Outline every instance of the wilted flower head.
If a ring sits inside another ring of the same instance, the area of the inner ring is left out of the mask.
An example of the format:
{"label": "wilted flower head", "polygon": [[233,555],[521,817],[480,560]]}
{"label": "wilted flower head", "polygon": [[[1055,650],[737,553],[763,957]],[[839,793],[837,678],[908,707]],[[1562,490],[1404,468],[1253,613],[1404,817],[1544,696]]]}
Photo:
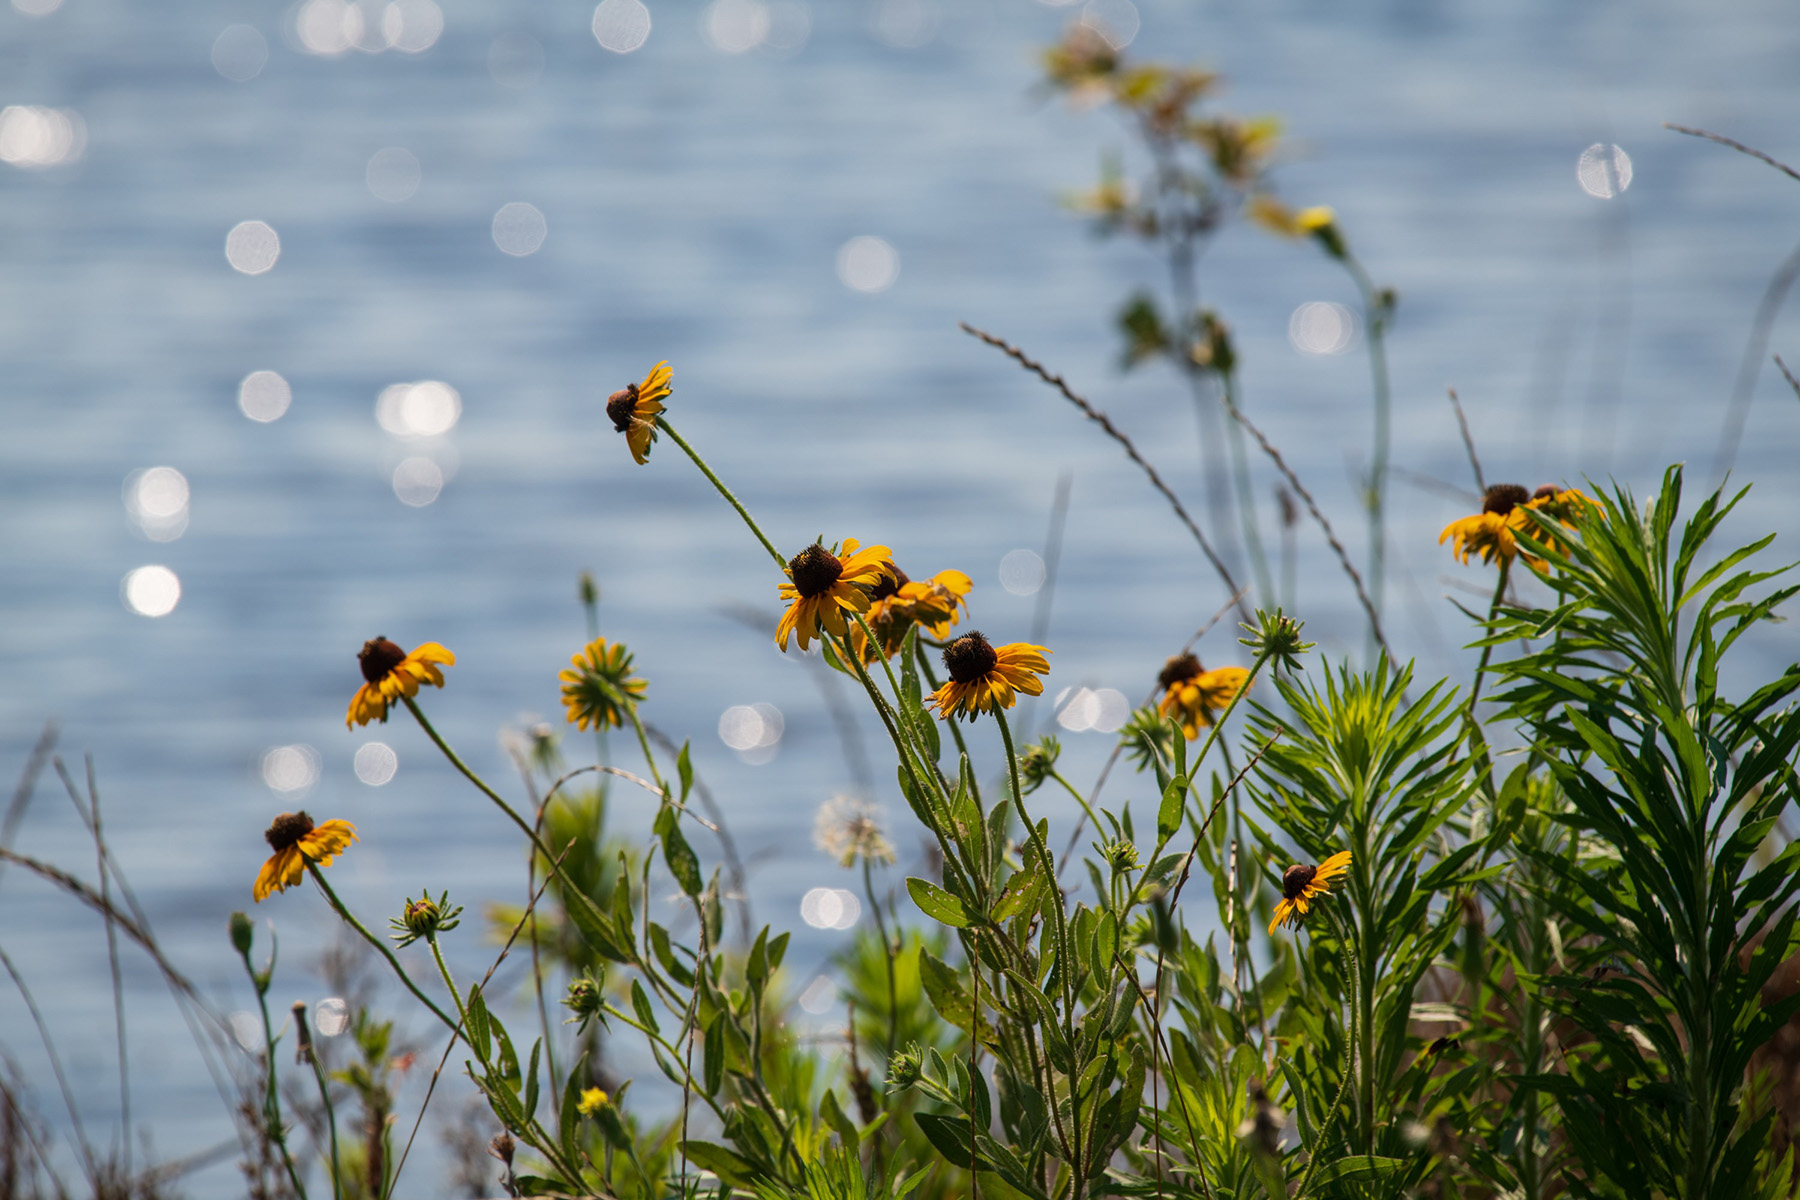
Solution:
{"label": "wilted flower head", "polygon": [[619,727],[647,691],[647,682],[632,675],[632,654],[621,644],[609,644],[605,638],[597,638],[571,658],[571,667],[558,674],[568,721],[581,729]]}
{"label": "wilted flower head", "polygon": [[847,795],[836,795],[821,805],[815,819],[814,844],[844,867],[851,867],[858,859],[887,866],[895,861],[896,854],[879,823],[880,809],[867,801]]}

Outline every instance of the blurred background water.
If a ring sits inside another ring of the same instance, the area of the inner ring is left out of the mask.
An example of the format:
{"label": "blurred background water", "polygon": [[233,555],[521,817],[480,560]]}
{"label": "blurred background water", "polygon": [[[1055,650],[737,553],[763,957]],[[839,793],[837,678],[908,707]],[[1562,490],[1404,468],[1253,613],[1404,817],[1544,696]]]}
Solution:
{"label": "blurred background water", "polygon": [[[1058,203],[1127,140],[1108,114],[1067,109],[1037,90],[1037,49],[1083,18],[1145,57],[1201,62],[1226,73],[1225,108],[1282,115],[1294,143],[1276,181],[1293,203],[1330,203],[1376,279],[1398,288],[1389,619],[1397,649],[1428,677],[1469,670],[1469,625],[1445,597],[1479,605],[1492,577],[1451,563],[1435,536],[1473,502],[1445,387],[1460,391],[1491,479],[1617,478],[1649,491],[1666,461],[1686,460],[1703,486],[1759,296],[1800,230],[1800,185],[1741,155],[1660,128],[1702,124],[1795,162],[1800,16],[1789,1],[1456,2],[893,0],[582,2],[13,0],[0,8],[0,353],[6,365],[0,464],[0,764],[17,773],[48,720],[71,762],[93,754],[109,838],[172,958],[229,1011],[252,1003],[224,934],[266,852],[260,831],[284,807],[356,821],[364,838],[332,871],[345,896],[378,927],[411,889],[446,886],[473,910],[524,888],[509,832],[407,723],[345,732],[363,640],[442,641],[459,657],[428,710],[480,771],[510,780],[499,727],[560,714],[554,674],[586,639],[575,579],[595,572],[605,635],[627,642],[652,685],[645,716],[693,749],[747,858],[755,919],[798,928],[789,960],[796,1019],[827,1033],[842,1020],[826,975],[856,916],[831,889],[855,885],[809,843],[815,808],[855,783],[811,672],[772,646],[776,580],[758,547],[672,445],[637,468],[601,414],[605,396],[665,358],[675,365],[670,415],[785,547],[848,536],[886,543],[915,577],[956,566],[975,578],[974,622],[1001,641],[1028,636],[1057,478],[1070,475],[1070,504],[1046,640],[1056,650],[1049,690],[1091,688],[1062,721],[1073,778],[1092,778],[1126,705],[1225,596],[1180,527],[1120,454],[1050,391],[956,329],[964,319],[1018,341],[1114,415],[1194,506],[1203,494],[1192,405],[1165,371],[1120,375],[1111,314],[1161,269],[1133,246],[1096,240]],[[1237,335],[1250,408],[1334,514],[1358,563],[1366,559],[1353,482],[1369,456],[1367,364],[1354,330],[1312,304],[1355,304],[1348,282],[1318,253],[1240,227],[1208,255],[1202,287]],[[0,890],[0,941],[45,1010],[91,1133],[119,1121],[105,949],[98,918],[14,868]],[[138,1125],[168,1157],[227,1139],[226,1116],[152,970],[125,953]],[[1792,525],[1800,409],[1773,369],[1762,370],[1737,472],[1757,483],[1736,532]],[[318,1001],[328,913],[304,890],[259,906],[283,939],[272,1002]],[[1360,615],[1315,531],[1302,528],[1299,610],[1326,655],[1363,654]],[[51,778],[13,845],[82,873],[92,848]],[[0,1031],[44,1111],[67,1133],[44,1054],[16,992],[0,987]],[[1583,152],[1617,144],[1629,159],[1629,188],[1614,188]],[[183,1182],[203,1197],[240,1189],[228,1160]],[[919,849],[897,797],[878,787],[904,852],[896,883]],[[460,970],[486,965],[473,921],[453,945]],[[642,839],[648,815],[622,796],[614,828]],[[1770,348],[1800,358],[1800,327],[1781,315]],[[406,1194],[433,1194],[439,1166],[409,1165]],[[1209,664],[1239,659],[1223,628],[1200,647]],[[1759,633],[1756,654],[1793,656],[1791,633]]]}

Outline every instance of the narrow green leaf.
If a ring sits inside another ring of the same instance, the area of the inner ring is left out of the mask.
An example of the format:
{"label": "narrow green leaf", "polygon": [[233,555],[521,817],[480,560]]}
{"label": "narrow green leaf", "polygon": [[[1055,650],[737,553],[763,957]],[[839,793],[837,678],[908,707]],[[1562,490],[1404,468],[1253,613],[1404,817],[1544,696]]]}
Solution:
{"label": "narrow green leaf", "polygon": [[661,837],[665,861],[684,893],[690,896],[697,896],[701,893],[703,885],[698,859],[683,835],[676,820],[670,820]]}
{"label": "narrow green leaf", "polygon": [[975,919],[960,900],[941,888],[921,878],[908,877],[906,882],[908,891],[916,906],[928,916],[944,924],[957,928],[963,928],[975,923]]}
{"label": "narrow green leaf", "polygon": [[649,999],[639,980],[634,977],[631,984],[631,998],[634,1010],[640,1022],[653,1033],[659,1032],[659,1026]]}
{"label": "narrow green leaf", "polygon": [[1187,777],[1178,774],[1172,778],[1163,793],[1158,811],[1157,828],[1159,843],[1166,843],[1180,829],[1184,812]]}
{"label": "narrow green leaf", "polygon": [[827,1088],[820,1102],[819,1113],[821,1120],[837,1134],[843,1146],[853,1150],[859,1146],[860,1142],[856,1124],[842,1109],[833,1089]]}

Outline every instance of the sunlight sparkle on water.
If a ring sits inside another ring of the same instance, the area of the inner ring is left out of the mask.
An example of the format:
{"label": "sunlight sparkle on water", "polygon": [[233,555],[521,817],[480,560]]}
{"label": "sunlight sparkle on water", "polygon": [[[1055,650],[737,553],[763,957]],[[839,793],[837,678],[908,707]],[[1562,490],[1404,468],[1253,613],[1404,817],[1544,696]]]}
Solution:
{"label": "sunlight sparkle on water", "polygon": [[189,519],[189,484],[180,471],[170,467],[154,467],[133,472],[126,478],[123,491],[124,504],[135,529],[149,540],[160,542],[175,541],[186,531]]}
{"label": "sunlight sparkle on water", "polygon": [[1055,702],[1057,723],[1070,732],[1096,731],[1106,733],[1116,732],[1130,718],[1131,704],[1123,693],[1111,688],[1093,689],[1082,687],[1073,689],[1065,688],[1057,695]]}
{"label": "sunlight sparkle on water", "polygon": [[1291,315],[1288,330],[1289,342],[1302,354],[1317,356],[1343,354],[1354,346],[1358,336],[1358,322],[1355,314],[1345,306],[1334,302],[1307,302],[1298,306]]}
{"label": "sunlight sparkle on water", "polygon": [[1140,17],[1136,6],[1129,0],[1089,0],[1082,9],[1080,23],[1093,30],[1115,50],[1124,50],[1136,37],[1140,28]]}
{"label": "sunlight sparkle on water", "polygon": [[1005,590],[1014,595],[1025,596],[1034,594],[1042,587],[1046,577],[1045,561],[1034,551],[1023,547],[1009,552],[1001,559],[998,570],[999,581]]}
{"label": "sunlight sparkle on water", "polygon": [[422,176],[419,160],[409,151],[400,147],[386,147],[376,151],[369,159],[365,173],[365,184],[375,197],[389,203],[401,203],[411,198],[418,190]]}
{"label": "sunlight sparkle on water", "polygon": [[27,105],[12,105],[0,110],[0,161],[24,169],[42,169],[78,160],[82,156],[86,142],[85,124],[75,111]]}
{"label": "sunlight sparkle on water", "polygon": [[652,21],[649,9],[639,0],[602,0],[594,12],[591,24],[592,34],[603,48],[617,54],[631,53],[644,45],[651,31]]}
{"label": "sunlight sparkle on water", "polygon": [[330,57],[355,49],[372,55],[390,49],[410,54],[420,53],[435,44],[444,30],[443,12],[433,0],[306,0],[290,10],[287,26],[291,42],[301,52]]}
{"label": "sunlight sparkle on water", "polygon": [[801,993],[798,1000],[799,1006],[810,1015],[822,1015],[831,1009],[837,998],[838,987],[829,976],[820,975],[815,977]]}
{"label": "sunlight sparkle on water", "polygon": [[238,391],[238,405],[245,416],[260,423],[268,423],[277,420],[287,412],[291,404],[292,394],[289,384],[282,376],[272,370],[259,370],[249,374],[240,383]]}
{"label": "sunlight sparkle on water", "polygon": [[353,759],[353,769],[358,779],[367,786],[380,787],[391,781],[397,772],[397,755],[387,744],[377,741],[371,741],[361,746],[356,752]]}
{"label": "sunlight sparkle on water", "polygon": [[211,61],[219,75],[228,81],[242,83],[257,78],[269,59],[267,42],[262,33],[253,26],[245,24],[235,24],[226,27],[216,38],[211,49]]}
{"label": "sunlight sparkle on water", "polygon": [[806,892],[800,903],[800,916],[811,927],[821,929],[847,930],[855,925],[860,916],[862,902],[853,892],[839,888],[815,887]]}
{"label": "sunlight sparkle on water", "polygon": [[865,293],[877,293],[890,287],[897,279],[900,267],[898,254],[890,244],[881,238],[869,235],[850,238],[839,248],[836,259],[837,274],[842,283],[853,290]]}
{"label": "sunlight sparkle on water", "polygon": [[393,490],[402,503],[412,507],[424,507],[430,505],[439,497],[445,482],[445,476],[439,465],[429,457],[415,456],[404,459],[395,467],[392,477]]}
{"label": "sunlight sparkle on water", "polygon": [[414,438],[433,437],[447,433],[458,424],[462,410],[460,394],[446,382],[427,380],[414,383],[397,383],[384,388],[377,398],[375,412],[377,421],[383,430],[397,437]]}
{"label": "sunlight sparkle on water", "polygon": [[319,1001],[315,1007],[313,1017],[314,1026],[319,1035],[326,1037],[335,1037],[341,1035],[349,1026],[348,1006],[342,998],[330,997]]}
{"label": "sunlight sparkle on water", "polygon": [[1630,187],[1633,176],[1632,162],[1626,152],[1616,145],[1595,143],[1583,151],[1579,157],[1576,170],[1577,180],[1583,191],[1596,198],[1610,199]]}
{"label": "sunlight sparkle on water", "polygon": [[750,765],[762,765],[774,759],[786,727],[783,715],[774,705],[760,702],[753,705],[732,706],[723,712],[718,723],[718,734],[722,741]]}
{"label": "sunlight sparkle on water", "polygon": [[727,54],[740,54],[755,48],[767,39],[771,30],[772,19],[769,7],[761,0],[716,0],[704,10],[701,21],[702,32],[713,47]]}
{"label": "sunlight sparkle on water", "polygon": [[511,202],[501,207],[495,214],[492,224],[492,236],[496,245],[502,252],[515,257],[529,256],[542,247],[547,234],[547,224],[541,211],[531,204],[523,202]]}
{"label": "sunlight sparkle on water", "polygon": [[282,794],[305,793],[318,781],[320,770],[320,759],[316,749],[304,743],[273,747],[263,755],[260,765],[261,778],[270,789]]}
{"label": "sunlight sparkle on water", "polygon": [[12,0],[12,6],[20,13],[27,16],[44,16],[56,11],[60,6],[63,0]]}
{"label": "sunlight sparkle on water", "polygon": [[175,572],[163,565],[147,565],[128,572],[122,580],[121,591],[123,600],[127,608],[136,614],[152,618],[166,616],[176,608],[181,597],[181,584]]}
{"label": "sunlight sparkle on water", "polygon": [[227,237],[225,251],[228,262],[236,270],[247,275],[260,275],[270,270],[278,261],[281,249],[279,236],[271,226],[261,220],[249,220],[232,227]]}

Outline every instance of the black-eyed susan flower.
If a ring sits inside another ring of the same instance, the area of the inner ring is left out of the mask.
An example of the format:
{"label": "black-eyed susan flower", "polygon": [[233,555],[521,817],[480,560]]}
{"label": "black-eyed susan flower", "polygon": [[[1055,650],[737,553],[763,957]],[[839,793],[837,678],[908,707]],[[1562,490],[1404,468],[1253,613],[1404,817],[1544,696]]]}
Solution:
{"label": "black-eyed susan flower", "polygon": [[952,642],[943,652],[943,662],[951,678],[931,696],[930,702],[944,719],[966,714],[971,721],[980,713],[1014,706],[1018,692],[1036,696],[1044,690],[1040,677],[1049,671],[1045,656],[1051,652],[1045,647],[1018,642],[994,648],[982,634],[973,630]]}
{"label": "black-eyed susan flower", "polygon": [[1294,864],[1284,872],[1282,882],[1283,899],[1277,906],[1268,931],[1272,935],[1277,927],[1284,925],[1297,929],[1308,915],[1311,904],[1318,896],[1330,894],[1332,880],[1347,873],[1352,857],[1351,851],[1345,850],[1334,854],[1317,866]]}
{"label": "black-eyed susan flower", "polygon": [[656,437],[655,418],[665,410],[661,401],[670,395],[672,371],[665,360],[657,364],[641,383],[632,383],[610,395],[606,405],[606,412],[616,431],[626,434],[629,448],[635,462],[640,465],[647,463],[650,448]]}
{"label": "black-eyed susan flower", "polygon": [[645,697],[648,681],[631,676],[632,656],[622,644],[609,644],[605,638],[597,638],[571,658],[571,667],[559,674],[568,720],[582,730],[621,726],[631,708]]}
{"label": "black-eyed susan flower", "polygon": [[[1453,521],[1441,533],[1439,542],[1450,541],[1453,554],[1466,564],[1471,554],[1478,553],[1484,562],[1510,563],[1517,556],[1534,570],[1542,572],[1548,569],[1543,559],[1519,551],[1516,538],[1522,532],[1540,542],[1546,541],[1533,526],[1526,514],[1526,510],[1538,510],[1573,529],[1574,512],[1581,506],[1593,503],[1581,491],[1546,485],[1533,493],[1516,484],[1494,484],[1485,491],[1482,512]],[[1553,540],[1546,543],[1553,550],[1560,549]]]}
{"label": "black-eyed susan flower", "polygon": [[270,895],[294,886],[300,881],[308,861],[322,867],[327,866],[358,837],[355,826],[346,821],[333,819],[316,826],[305,811],[278,815],[264,835],[274,852],[261,868],[253,888],[253,898],[258,902]]}
{"label": "black-eyed susan flower", "polygon": [[856,539],[848,538],[839,551],[815,542],[790,560],[786,569],[790,581],[779,586],[780,599],[792,602],[778,623],[775,640],[785,653],[790,635],[796,637],[802,652],[822,629],[839,638],[848,636],[846,613],[866,613],[872,604],[871,593],[882,579],[892,579],[896,574],[888,547],[877,545],[862,548]]}
{"label": "black-eyed susan flower", "polygon": [[[881,643],[883,654],[890,657],[900,649],[909,630],[916,625],[938,641],[946,638],[959,620],[959,609],[966,613],[965,597],[972,589],[972,581],[965,573],[954,570],[941,571],[930,580],[914,581],[896,567],[893,576],[880,579],[870,591],[871,604],[864,618]],[[860,626],[851,625],[849,631],[852,651],[866,662],[873,659]]]}
{"label": "black-eyed susan flower", "polygon": [[398,699],[416,695],[422,682],[444,687],[444,678],[439,665],[455,665],[455,655],[437,642],[427,642],[408,653],[383,636],[366,642],[357,656],[365,682],[353,697],[347,713],[347,727],[366,724],[372,721],[386,721],[389,706]]}
{"label": "black-eyed susan flower", "polygon": [[1193,654],[1183,654],[1169,659],[1157,678],[1165,693],[1157,706],[1161,715],[1177,717],[1188,740],[1197,738],[1201,730],[1212,725],[1216,717],[1246,685],[1250,673],[1245,668],[1231,666],[1205,670]]}

